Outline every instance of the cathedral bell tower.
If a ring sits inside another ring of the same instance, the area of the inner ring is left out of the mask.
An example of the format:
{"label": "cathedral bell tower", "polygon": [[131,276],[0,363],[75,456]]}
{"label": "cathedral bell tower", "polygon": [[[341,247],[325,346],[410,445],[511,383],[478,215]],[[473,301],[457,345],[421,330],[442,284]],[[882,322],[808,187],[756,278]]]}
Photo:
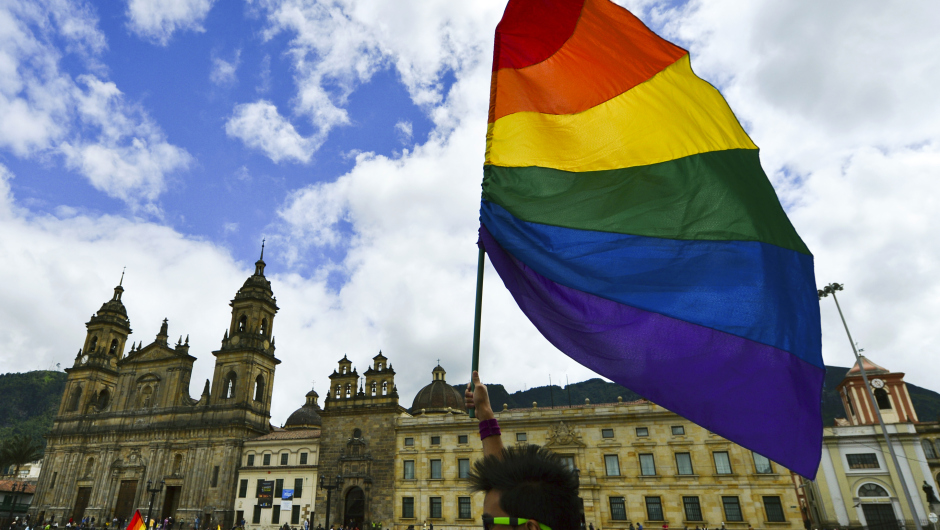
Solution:
{"label": "cathedral bell tower", "polygon": [[[886,424],[899,423],[917,423],[918,419],[905,383],[903,379],[905,374],[892,372],[874,363],[862,355],[861,359],[880,413]],[[849,425],[875,425],[879,423],[857,364],[854,364],[845,377],[836,388],[842,399]]]}
{"label": "cathedral bell tower", "polygon": [[272,332],[275,314],[278,310],[270,282],[264,277],[263,245],[261,257],[255,264],[255,272],[244,283],[231,302],[232,312],[230,326],[223,336],[221,348],[213,353],[216,361],[209,403],[216,406],[230,406],[249,410],[249,422],[256,423],[258,428],[267,433],[275,366],[281,362],[274,357],[275,346]]}
{"label": "cathedral bell tower", "polygon": [[124,290],[121,284],[115,287],[112,299],[104,303],[86,324],[87,331],[83,346],[79,349],[72,367],[66,369],[68,376],[59,414],[80,414],[88,412],[99,412],[108,408],[115,389],[118,377],[117,362],[123,357],[126,340],[132,332],[126,309],[121,300]]}

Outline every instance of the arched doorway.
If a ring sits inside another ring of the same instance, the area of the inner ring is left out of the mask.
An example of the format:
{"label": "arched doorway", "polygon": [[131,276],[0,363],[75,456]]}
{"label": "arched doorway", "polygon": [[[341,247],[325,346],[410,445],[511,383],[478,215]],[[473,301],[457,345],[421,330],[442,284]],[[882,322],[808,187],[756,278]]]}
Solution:
{"label": "arched doorway", "polygon": [[364,493],[362,489],[358,487],[353,487],[348,491],[346,495],[344,515],[344,525],[349,527],[362,529],[364,517],[365,505]]}

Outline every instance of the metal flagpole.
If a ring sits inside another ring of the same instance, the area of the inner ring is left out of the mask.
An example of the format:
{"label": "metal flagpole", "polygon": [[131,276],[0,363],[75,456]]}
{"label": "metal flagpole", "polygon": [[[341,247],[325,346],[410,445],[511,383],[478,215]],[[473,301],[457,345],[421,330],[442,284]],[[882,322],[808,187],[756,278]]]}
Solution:
{"label": "metal flagpole", "polygon": [[817,292],[820,299],[831,294],[835,302],[854,354],[866,389],[882,430],[883,437],[888,448],[896,471],[908,504],[910,512],[917,530],[923,530],[916,511],[909,489],[902,473],[896,453],[891,442],[877,402],[870,385],[863,364],[862,359],[858,352],[837,299],[836,292],[843,290],[842,284],[832,283]]}
{"label": "metal flagpole", "polygon": [[[473,371],[478,371],[479,367],[479,351],[482,305],[484,262],[485,251],[481,245],[479,249],[478,260],[475,310],[472,353],[471,370],[471,377]],[[468,411],[470,418],[475,418],[475,410],[472,409]]]}

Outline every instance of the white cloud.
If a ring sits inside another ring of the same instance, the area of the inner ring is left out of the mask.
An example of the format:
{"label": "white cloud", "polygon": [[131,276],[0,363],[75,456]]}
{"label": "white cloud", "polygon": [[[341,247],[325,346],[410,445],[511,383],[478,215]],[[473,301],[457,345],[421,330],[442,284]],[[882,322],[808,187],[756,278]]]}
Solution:
{"label": "white cloud", "polygon": [[409,121],[400,121],[395,124],[395,129],[400,141],[404,144],[408,143],[412,140],[413,136],[413,124]]}
{"label": "white cloud", "polygon": [[215,0],[128,0],[127,15],[129,28],[141,37],[164,46],[168,43],[174,32],[179,31],[192,31],[201,32],[205,31],[202,25]]}
{"label": "white cloud", "polygon": [[257,102],[237,105],[225,126],[226,133],[231,137],[240,139],[249,147],[261,150],[276,163],[285,160],[308,163],[320,144],[316,139],[306,138],[300,135],[289,121],[278,113],[277,107],[264,99]]}
{"label": "white cloud", "polygon": [[[164,189],[167,174],[188,168],[192,157],[183,149],[168,143],[161,129],[139,106],[127,102],[117,86],[91,72],[100,70],[96,56],[106,48],[104,37],[96,27],[97,21],[84,3],[57,0],[48,4],[9,2],[0,9],[0,22],[5,38],[0,41],[0,147],[22,158],[38,158],[61,154],[67,166],[85,176],[94,187],[111,196],[121,199],[134,209],[142,207],[151,212],[157,211],[153,203]],[[62,53],[54,43],[64,39],[66,49],[71,49],[87,58],[90,72],[74,78],[59,69]]]}
{"label": "white cloud", "polygon": [[212,61],[212,69],[209,76],[212,83],[222,86],[227,85],[234,85],[237,81],[236,72],[240,62],[241,50],[236,50],[233,61],[227,61],[213,54]]}

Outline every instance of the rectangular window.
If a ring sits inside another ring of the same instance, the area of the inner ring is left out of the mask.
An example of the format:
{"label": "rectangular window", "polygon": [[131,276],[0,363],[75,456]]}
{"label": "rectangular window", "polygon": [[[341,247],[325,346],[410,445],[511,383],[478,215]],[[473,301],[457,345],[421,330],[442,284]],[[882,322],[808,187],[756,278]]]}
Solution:
{"label": "rectangular window", "polygon": [[263,466],[270,466],[271,456],[270,454],[264,454],[263,457]]}
{"label": "rectangular window", "polygon": [[620,476],[619,460],[617,455],[605,455],[604,458],[607,476]]}
{"label": "rectangular window", "polygon": [[430,460],[430,479],[442,479],[442,461],[438,459]]}
{"label": "rectangular window", "polygon": [[755,465],[755,472],[759,474],[773,474],[773,468],[770,460],[763,456],[753,452],[753,457]]}
{"label": "rectangular window", "polygon": [[743,522],[743,516],[740,505],[739,500],[737,496],[723,496],[722,499],[725,515],[725,520],[732,522]]}
{"label": "rectangular window", "polygon": [[602,429],[602,438],[614,438],[614,431],[615,430],[607,428],[609,429]]}
{"label": "rectangular window", "polygon": [[764,496],[763,501],[767,519],[768,522],[785,522],[786,520],[783,511],[781,501],[779,496]]}
{"label": "rectangular window", "polygon": [[527,433],[522,432],[524,433],[516,433],[516,441],[519,442],[523,442],[527,441]]}
{"label": "rectangular window", "polygon": [[251,467],[254,466],[255,456],[256,455],[251,454],[247,456],[247,467]]}
{"label": "rectangular window", "polygon": [[280,511],[280,505],[275,503],[272,507],[271,519],[271,523],[273,524],[277,524],[279,523]]}
{"label": "rectangular window", "polygon": [[431,437],[430,441],[431,445],[440,445],[441,441],[441,437],[439,436],[431,436]]}
{"label": "rectangular window", "polygon": [[463,519],[472,519],[471,506],[471,497],[458,497],[458,518]]}
{"label": "rectangular window", "polygon": [[301,496],[302,498],[304,478],[295,478],[294,483],[294,489],[293,498],[298,500]]}
{"label": "rectangular window", "polygon": [[657,495],[656,497],[646,497],[645,500],[647,512],[647,520],[652,521],[659,521],[663,520],[663,514],[661,500]]}
{"label": "rectangular window", "polygon": [[649,432],[647,427],[637,427],[636,430],[636,436],[639,437],[647,437],[649,436]]}
{"label": "rectangular window", "polygon": [[280,456],[280,465],[284,466],[288,465],[288,453],[282,453]]}
{"label": "rectangular window", "polygon": [[458,478],[464,479],[465,478],[469,478],[470,468],[470,459],[458,459]]}
{"label": "rectangular window", "polygon": [[300,514],[300,505],[293,505],[291,508],[291,524],[295,525],[299,524]]}
{"label": "rectangular window", "polygon": [[641,475],[648,476],[652,476],[656,475],[655,465],[654,458],[653,454],[640,454],[639,456],[641,472]]}
{"label": "rectangular window", "polygon": [[702,514],[698,496],[683,496],[683,502],[686,521],[702,521]]}
{"label": "rectangular window", "polygon": [[260,524],[261,514],[261,507],[259,506],[254,506],[253,509],[252,520],[252,524]]}
{"label": "rectangular window", "polygon": [[690,453],[677,453],[675,454],[677,469],[677,474],[682,475],[690,475],[694,474],[693,471]]}
{"label": "rectangular window", "polygon": [[405,460],[404,463],[404,473],[403,478],[407,480],[411,480],[415,478],[415,464],[414,460]]}
{"label": "rectangular window", "polygon": [[429,497],[430,512],[429,517],[432,518],[442,518],[442,497]]}
{"label": "rectangular window", "polygon": [[214,466],[211,481],[210,487],[214,487],[213,488],[218,486],[218,478],[220,467],[218,466]]}
{"label": "rectangular window", "polygon": [[283,491],[283,487],[284,479],[275,479],[275,485],[274,498],[276,502],[281,499]]}
{"label": "rectangular window", "polygon": [[300,453],[300,462],[299,460],[300,465],[306,465],[308,462],[308,453],[303,452],[305,453]]}
{"label": "rectangular window", "polygon": [[846,457],[850,469],[876,469],[880,468],[879,462],[875,453],[864,453],[860,454],[847,454]]}
{"label": "rectangular window", "polygon": [[248,486],[248,480],[246,479],[241,479],[239,485],[239,490],[238,497],[241,498],[246,498]]}
{"label": "rectangular window", "polygon": [[[404,445],[408,447],[414,446],[414,438],[412,437],[406,437],[404,440]],[[412,501],[413,503],[413,499],[412,497]]]}
{"label": "rectangular window", "polygon": [[576,469],[575,461],[575,457],[572,455],[560,455],[561,460],[565,464],[568,469],[572,470]]}
{"label": "rectangular window", "polygon": [[731,464],[728,452],[714,452],[713,455],[715,466],[716,474],[732,474]]}
{"label": "rectangular window", "polygon": [[626,520],[626,514],[624,497],[609,497],[611,520]]}
{"label": "rectangular window", "polygon": [[259,479],[257,480],[256,489],[256,498],[260,498],[260,495],[262,491],[264,479]]}
{"label": "rectangular window", "polygon": [[402,497],[402,518],[409,519],[414,518],[414,497]]}
{"label": "rectangular window", "polygon": [[468,442],[468,435],[458,435],[458,443],[461,444],[467,444]]}
{"label": "rectangular window", "polygon": [[672,435],[677,436],[684,435],[685,433],[684,426],[673,426],[671,427]]}

